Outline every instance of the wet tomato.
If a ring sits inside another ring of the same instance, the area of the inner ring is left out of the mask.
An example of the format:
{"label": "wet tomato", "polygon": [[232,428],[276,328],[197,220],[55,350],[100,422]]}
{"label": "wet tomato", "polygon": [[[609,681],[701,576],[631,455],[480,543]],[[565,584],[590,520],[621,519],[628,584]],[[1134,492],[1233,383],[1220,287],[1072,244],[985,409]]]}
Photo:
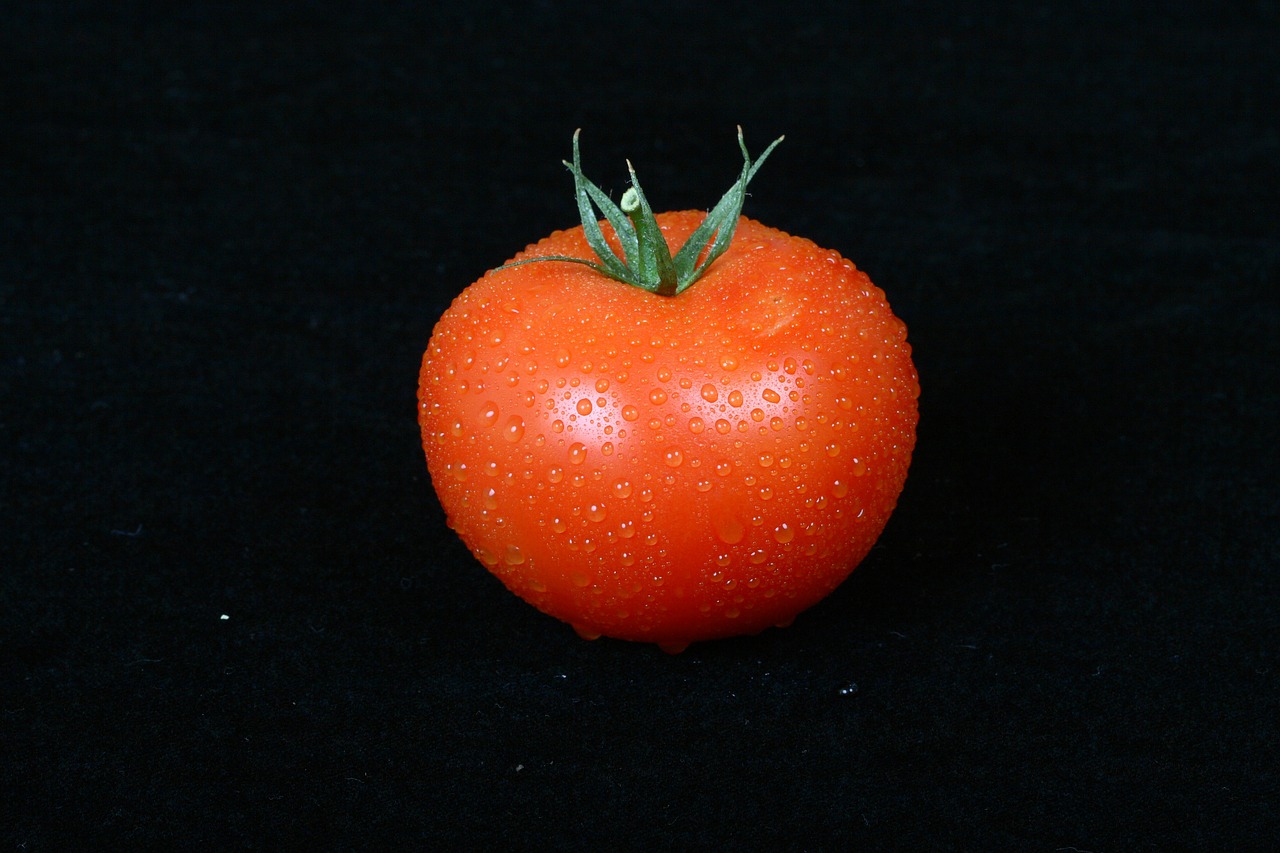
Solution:
{"label": "wet tomato", "polygon": [[581,174],[575,137],[574,175],[581,210],[600,205],[606,220],[556,232],[465,289],[436,325],[420,369],[419,418],[429,471],[449,523],[483,565],[526,602],[572,625],[582,635],[654,642],[673,652],[695,641],[754,632],[786,623],[838,586],[875,544],[903,488],[915,441],[919,387],[905,328],[869,277],[835,252],[740,216],[742,192],[757,166],[747,156],[740,180],[711,213],[689,211],[653,215],[636,181],[617,209]]}

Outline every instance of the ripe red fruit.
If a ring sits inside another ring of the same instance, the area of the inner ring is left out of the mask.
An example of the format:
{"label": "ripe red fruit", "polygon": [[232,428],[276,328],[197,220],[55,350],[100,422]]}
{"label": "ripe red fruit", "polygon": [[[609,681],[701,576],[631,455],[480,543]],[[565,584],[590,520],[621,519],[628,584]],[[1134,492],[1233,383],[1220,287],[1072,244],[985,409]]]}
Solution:
{"label": "ripe red fruit", "polygon": [[[918,383],[904,324],[892,314],[883,292],[849,261],[808,241],[739,217],[743,192],[758,165],[747,158],[738,182],[710,214],[688,211],[653,215],[635,178],[619,209],[581,174],[575,137],[573,169],[584,225],[552,234],[465,289],[437,324],[421,365],[419,418],[429,471],[450,525],[485,566],[528,603],[574,626],[580,634],[655,642],[675,652],[693,641],[750,633],[787,622],[831,592],[866,555],[880,534],[904,485],[916,436]],[[596,223],[592,201],[606,214],[606,223]]]}

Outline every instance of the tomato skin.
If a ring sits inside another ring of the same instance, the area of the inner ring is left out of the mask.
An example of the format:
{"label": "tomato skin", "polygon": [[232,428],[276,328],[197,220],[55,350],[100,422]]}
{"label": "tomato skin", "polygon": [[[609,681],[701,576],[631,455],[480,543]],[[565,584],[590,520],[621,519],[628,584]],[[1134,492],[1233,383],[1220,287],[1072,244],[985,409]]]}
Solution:
{"label": "tomato skin", "polygon": [[[750,633],[787,622],[831,592],[863,559],[882,531],[904,485],[915,441],[919,384],[904,326],[868,277],[836,253],[743,217],[730,247],[694,285],[674,298],[655,295],[569,262],[534,263],[492,271],[463,291],[437,323],[421,366],[418,415],[429,471],[450,525],[480,561],[514,593],[588,637],[602,635],[678,648],[690,642]],[[555,233],[516,257],[591,256],[581,227]],[[706,214],[689,210],[656,217],[669,244],[677,248]]]}

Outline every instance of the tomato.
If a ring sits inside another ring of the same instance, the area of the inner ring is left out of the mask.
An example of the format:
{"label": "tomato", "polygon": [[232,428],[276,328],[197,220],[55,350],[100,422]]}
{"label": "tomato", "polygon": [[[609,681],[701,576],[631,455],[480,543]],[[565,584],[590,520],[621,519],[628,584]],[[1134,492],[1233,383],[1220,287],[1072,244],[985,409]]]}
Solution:
{"label": "tomato", "polygon": [[[660,237],[668,261],[710,215],[695,210],[654,215],[629,192],[622,209],[636,223],[630,235],[617,209],[607,209],[605,220],[554,233],[466,288],[437,323],[420,367],[419,420],[429,473],[451,526],[482,564],[525,601],[573,626],[581,635],[653,642],[676,652],[691,642],[748,633],[787,623],[841,584],[877,540],[903,488],[915,442],[919,388],[905,326],[891,311],[883,292],[840,254],[738,215],[740,199],[714,211],[717,236],[728,230],[731,241],[684,253],[686,266],[715,257],[673,296],[614,280],[605,261],[631,260],[645,250],[643,233]],[[579,171],[575,136],[575,174],[580,198],[600,203]],[[601,237],[613,259],[580,263],[601,251]],[[744,149],[743,189],[754,171]]]}

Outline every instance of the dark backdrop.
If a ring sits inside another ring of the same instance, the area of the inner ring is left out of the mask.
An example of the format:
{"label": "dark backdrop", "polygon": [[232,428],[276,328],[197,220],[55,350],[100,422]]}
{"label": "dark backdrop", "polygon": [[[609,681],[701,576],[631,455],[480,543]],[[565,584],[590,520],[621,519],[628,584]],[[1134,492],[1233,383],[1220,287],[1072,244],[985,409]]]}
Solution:
{"label": "dark backdrop", "polygon": [[[646,849],[1135,851],[1270,849],[1280,831],[1280,490],[1277,486],[1280,236],[1280,12],[1274,2],[1159,9],[1110,4],[869,3],[839,14],[812,4],[292,4],[0,3],[0,830],[5,850],[156,846],[271,850],[303,842],[318,849]],[[617,641],[586,642],[505,592],[448,531],[425,472],[415,420],[415,376],[434,321],[466,283],[575,215],[563,158],[581,126],[587,171],[617,195],[630,156],[658,208],[707,207],[737,174],[736,123],[756,151],[779,133],[788,136],[754,183],[747,214],[840,251],[870,272],[909,327],[924,390],[918,451],[904,496],[877,549],[842,588],[783,632],[695,646],[680,657]]]}

